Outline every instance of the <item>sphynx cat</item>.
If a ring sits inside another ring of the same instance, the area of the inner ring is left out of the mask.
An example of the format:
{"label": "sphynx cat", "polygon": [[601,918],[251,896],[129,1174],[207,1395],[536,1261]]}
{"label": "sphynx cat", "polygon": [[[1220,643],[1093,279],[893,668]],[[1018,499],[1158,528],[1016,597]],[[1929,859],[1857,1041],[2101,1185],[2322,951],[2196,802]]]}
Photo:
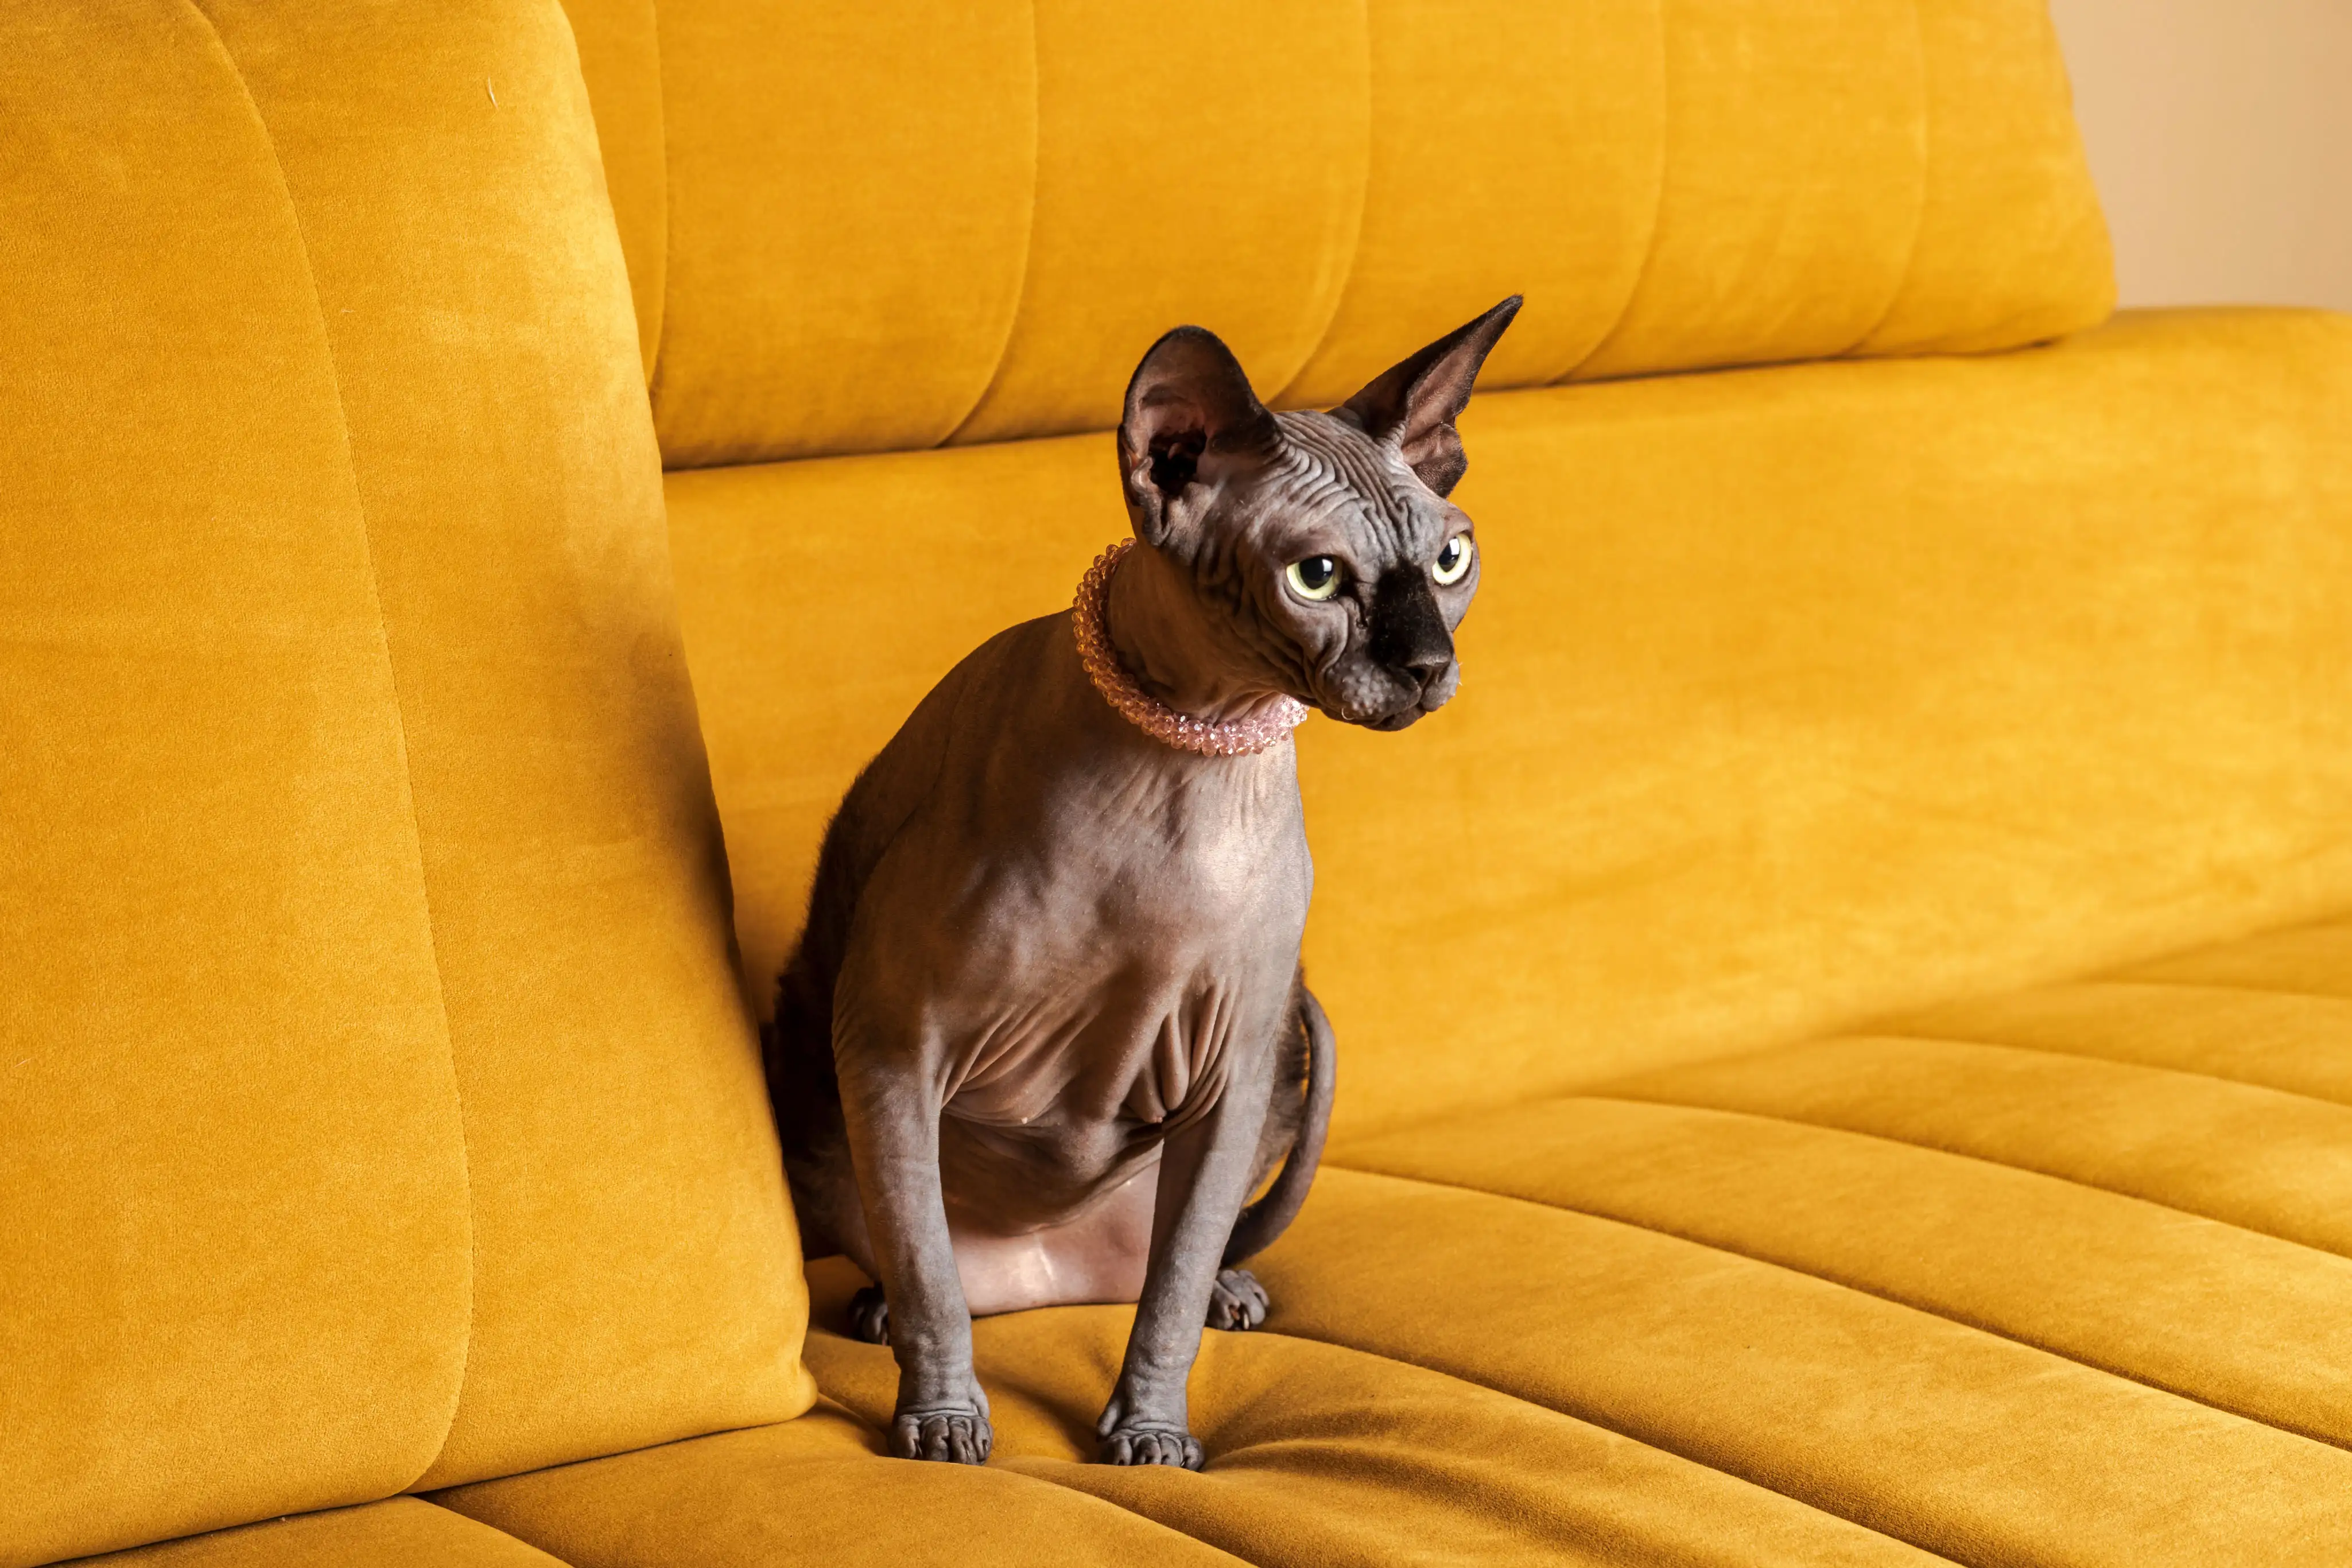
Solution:
{"label": "sphynx cat", "polygon": [[[788,1173],[812,1257],[839,1249],[880,1285],[854,1304],[852,1331],[890,1344],[901,1373],[890,1442],[899,1457],[979,1464],[991,1452],[990,1406],[973,1369],[971,1316],[1059,1303],[1137,1301],[1125,1362],[1097,1427],[1103,1461],[1201,1468],[1204,1454],[1188,1427],[1187,1383],[1203,1327],[1255,1328],[1269,1302],[1241,1262],[1277,1237],[1304,1201],[1321,1148],[1335,1082],[1333,1035],[1299,968],[1312,878],[1289,729],[1309,709],[1374,731],[1399,731],[1450,700],[1459,682],[1453,637],[1479,583],[1472,521],[1446,499],[1467,465],[1455,426],[1483,362],[1519,307],[1516,296],[1402,362],[1331,412],[1269,412],[1223,342],[1195,326],[1173,330],[1146,353],[1129,386],[1116,447],[1135,544],[1098,563],[1097,607],[1029,621],[994,637],[949,672],[851,786],[824,838],[803,940],[782,975],[766,1063]],[[1095,671],[1081,658],[1088,625],[1096,629]]]}

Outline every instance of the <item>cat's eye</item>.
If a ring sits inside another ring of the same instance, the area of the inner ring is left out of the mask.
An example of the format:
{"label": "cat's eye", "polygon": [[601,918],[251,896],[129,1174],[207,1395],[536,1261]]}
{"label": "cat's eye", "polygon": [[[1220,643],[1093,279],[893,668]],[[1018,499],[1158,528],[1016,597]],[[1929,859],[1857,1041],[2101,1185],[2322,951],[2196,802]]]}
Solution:
{"label": "cat's eye", "polygon": [[1451,585],[1459,582],[1467,574],[1473,557],[1473,547],[1467,535],[1454,535],[1444,543],[1432,567],[1432,574],[1439,585]]}
{"label": "cat's eye", "polygon": [[1285,571],[1286,579],[1292,591],[1302,598],[1311,602],[1328,601],[1336,594],[1341,582],[1338,562],[1329,556],[1315,556],[1293,563]]}

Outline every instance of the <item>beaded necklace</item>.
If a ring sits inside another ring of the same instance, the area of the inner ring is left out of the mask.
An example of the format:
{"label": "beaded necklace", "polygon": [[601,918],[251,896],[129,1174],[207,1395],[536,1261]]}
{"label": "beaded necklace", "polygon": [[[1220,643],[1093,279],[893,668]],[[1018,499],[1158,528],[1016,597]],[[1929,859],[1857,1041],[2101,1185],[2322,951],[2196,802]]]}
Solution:
{"label": "beaded necklace", "polygon": [[1248,719],[1220,722],[1205,721],[1179,711],[1148,694],[1121,665],[1108,635],[1106,612],[1111,577],[1122,557],[1136,544],[1132,539],[1113,543],[1099,555],[1081,580],[1073,604],[1072,623],[1080,659],[1094,687],[1117,711],[1153,738],[1179,749],[1206,756],[1252,755],[1286,740],[1312,710],[1288,695],[1281,695]]}

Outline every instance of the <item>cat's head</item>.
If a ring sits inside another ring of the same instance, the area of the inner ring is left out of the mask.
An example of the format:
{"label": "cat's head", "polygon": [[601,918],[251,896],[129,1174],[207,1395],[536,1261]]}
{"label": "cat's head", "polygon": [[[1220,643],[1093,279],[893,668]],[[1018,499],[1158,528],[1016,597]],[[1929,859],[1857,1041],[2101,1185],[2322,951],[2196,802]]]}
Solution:
{"label": "cat's head", "polygon": [[1330,412],[1269,412],[1257,398],[1236,358],[1214,334],[1195,326],[1171,331],[1146,353],[1129,386],[1118,445],[1128,506],[1136,537],[1181,570],[1224,658],[1333,718],[1382,731],[1400,730],[1448,700],[1460,682],[1453,637],[1479,584],[1479,555],[1471,520],[1446,499],[1468,466],[1454,422],[1468,400],[1480,366],[1520,306],[1517,295],[1402,361]]}

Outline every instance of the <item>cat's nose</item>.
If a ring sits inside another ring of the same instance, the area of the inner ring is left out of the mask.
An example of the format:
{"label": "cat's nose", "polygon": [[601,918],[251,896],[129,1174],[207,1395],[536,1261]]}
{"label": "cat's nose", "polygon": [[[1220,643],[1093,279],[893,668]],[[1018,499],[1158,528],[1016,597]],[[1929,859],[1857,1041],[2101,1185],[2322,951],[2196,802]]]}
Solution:
{"label": "cat's nose", "polygon": [[1374,608],[1370,652],[1382,666],[1415,680],[1424,690],[1442,678],[1454,658],[1452,638],[1424,574],[1402,570],[1383,580]]}
{"label": "cat's nose", "polygon": [[1417,679],[1425,689],[1443,678],[1454,660],[1450,647],[1419,649],[1404,660],[1401,668]]}

